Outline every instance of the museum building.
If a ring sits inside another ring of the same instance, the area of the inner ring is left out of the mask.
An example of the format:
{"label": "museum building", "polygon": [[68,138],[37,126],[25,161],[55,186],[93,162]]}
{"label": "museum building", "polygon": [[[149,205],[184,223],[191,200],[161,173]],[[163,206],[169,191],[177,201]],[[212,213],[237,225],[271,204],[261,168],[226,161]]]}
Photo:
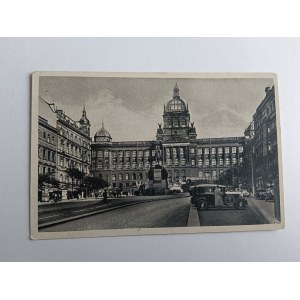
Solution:
{"label": "museum building", "polygon": [[191,122],[189,109],[184,100],[180,98],[179,89],[176,83],[173,92],[173,98],[163,107],[163,123],[159,123],[156,135],[156,140],[150,141],[140,141],[114,142],[110,134],[103,124],[101,129],[96,132],[94,139],[91,145],[91,173],[107,181],[112,188],[121,187],[125,190],[131,192],[135,190],[142,184],[149,187],[148,173],[151,168],[158,164],[167,169],[169,185],[178,184],[183,184],[188,181],[195,182],[203,181],[208,182],[216,182],[219,178],[220,174],[234,165],[237,165],[243,162],[245,137],[237,137],[209,138],[197,139],[196,129],[193,122]]}

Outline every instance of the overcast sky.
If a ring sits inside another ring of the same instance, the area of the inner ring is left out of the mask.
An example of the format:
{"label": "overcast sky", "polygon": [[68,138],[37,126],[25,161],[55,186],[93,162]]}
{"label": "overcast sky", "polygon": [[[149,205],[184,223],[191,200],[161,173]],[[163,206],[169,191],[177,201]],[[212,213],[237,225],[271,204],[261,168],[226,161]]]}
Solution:
{"label": "overcast sky", "polygon": [[[191,117],[191,122],[195,122],[198,138],[211,137],[217,137],[242,136],[245,129],[249,124],[256,109],[265,96],[265,87],[273,85],[273,79],[162,79],[128,78],[101,78],[79,77],[40,77],[40,94],[49,101],[54,101],[58,108],[63,110],[74,120],[79,120],[82,114],[82,110],[85,103],[88,118],[91,123],[91,135],[93,136],[101,127],[102,122],[110,133],[114,141],[138,141],[155,139],[157,124],[162,122],[163,107],[172,97],[173,88],[176,81],[180,90],[180,97],[188,104]],[[43,116],[43,110],[38,113]]]}

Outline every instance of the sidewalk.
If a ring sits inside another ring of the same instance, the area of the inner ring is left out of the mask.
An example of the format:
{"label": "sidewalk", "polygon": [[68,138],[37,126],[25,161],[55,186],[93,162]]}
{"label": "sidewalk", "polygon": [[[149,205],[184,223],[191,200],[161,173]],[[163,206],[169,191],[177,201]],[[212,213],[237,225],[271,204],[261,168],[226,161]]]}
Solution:
{"label": "sidewalk", "polygon": [[39,206],[42,205],[59,204],[60,203],[77,203],[89,201],[87,202],[93,202],[103,200],[103,197],[98,197],[97,199],[95,198],[84,198],[76,199],[78,198],[68,199],[64,199],[57,202],[49,202],[51,201],[45,202],[39,202],[38,204]]}
{"label": "sidewalk", "polygon": [[[163,195],[143,196],[136,196],[118,197],[108,198],[109,202],[116,200],[124,200],[122,201],[131,200],[152,200],[159,199],[161,200],[173,198],[177,198],[186,197],[190,195],[187,193],[178,193],[180,194]],[[104,199],[102,198],[104,197],[98,197],[97,199],[93,197],[89,198],[85,198],[75,199],[77,198],[71,199],[66,199],[56,202],[39,202],[38,205],[48,205],[52,204],[69,203],[91,202],[98,202]]]}
{"label": "sidewalk", "polygon": [[275,222],[274,201],[270,201],[266,202],[265,200],[260,200],[256,199],[253,197],[248,197],[247,200],[248,200],[248,204],[249,206],[254,208],[260,214],[271,224],[274,224]]}

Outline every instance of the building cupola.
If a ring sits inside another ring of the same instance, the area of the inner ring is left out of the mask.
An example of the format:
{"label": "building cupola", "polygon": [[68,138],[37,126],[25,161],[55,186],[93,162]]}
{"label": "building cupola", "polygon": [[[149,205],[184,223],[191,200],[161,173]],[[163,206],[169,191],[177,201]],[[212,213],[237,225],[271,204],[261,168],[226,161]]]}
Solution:
{"label": "building cupola", "polygon": [[104,127],[104,123],[102,121],[102,126],[100,130],[97,131],[94,137],[94,141],[97,142],[107,143],[111,143],[112,138],[110,134]]}

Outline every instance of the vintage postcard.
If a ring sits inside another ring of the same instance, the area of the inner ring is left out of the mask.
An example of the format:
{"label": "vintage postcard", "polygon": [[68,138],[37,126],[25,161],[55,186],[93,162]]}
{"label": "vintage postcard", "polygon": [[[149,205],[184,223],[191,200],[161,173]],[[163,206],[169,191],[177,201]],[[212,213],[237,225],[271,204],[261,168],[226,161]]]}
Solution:
{"label": "vintage postcard", "polygon": [[105,73],[73,72],[34,72],[32,76],[31,180],[31,239],[40,239],[155,234],[272,230],[284,228],[284,215],[278,87],[276,75],[271,73],[215,73]]}

